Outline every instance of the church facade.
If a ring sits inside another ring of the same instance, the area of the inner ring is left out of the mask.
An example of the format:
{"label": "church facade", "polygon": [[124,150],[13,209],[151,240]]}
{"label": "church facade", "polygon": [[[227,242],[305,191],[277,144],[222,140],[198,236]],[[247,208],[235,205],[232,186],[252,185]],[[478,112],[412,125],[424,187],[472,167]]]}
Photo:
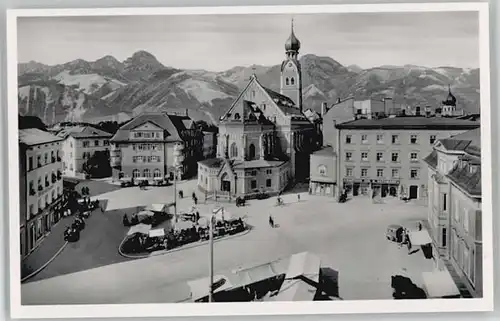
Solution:
{"label": "church facade", "polygon": [[285,44],[286,56],[281,65],[280,93],[264,87],[254,74],[226,113],[221,117],[217,142],[217,157],[198,162],[198,185],[201,190],[211,193],[221,192],[234,196],[243,196],[248,197],[262,193],[273,195],[282,191],[293,181],[306,181],[309,175],[309,155],[317,148],[319,139],[313,123],[304,115],[302,103],[302,84],[301,67],[298,58],[300,42],[296,37],[292,28],[291,34]]}

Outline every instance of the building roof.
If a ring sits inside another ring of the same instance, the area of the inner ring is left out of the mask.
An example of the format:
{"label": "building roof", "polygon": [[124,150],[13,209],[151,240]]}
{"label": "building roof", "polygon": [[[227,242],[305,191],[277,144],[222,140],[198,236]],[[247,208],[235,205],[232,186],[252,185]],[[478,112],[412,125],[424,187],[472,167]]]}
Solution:
{"label": "building roof", "polygon": [[333,147],[329,146],[326,146],[315,152],[311,155],[326,156],[335,156],[336,154],[334,150],[333,151]]}
{"label": "building roof", "polygon": [[447,176],[451,180],[462,189],[466,191],[469,195],[474,196],[481,196],[481,166],[475,165],[476,170],[471,170],[471,166],[455,166],[450,172]]}
{"label": "building roof", "polygon": [[[261,168],[278,167],[287,162],[286,161],[280,160],[269,160],[257,159],[255,160],[246,161],[234,160],[229,160],[231,167],[235,169],[244,169]],[[225,159],[223,158],[211,158],[213,159],[208,159],[197,162],[200,164],[206,166],[210,168],[220,168],[224,165]]]}
{"label": "building roof", "polygon": [[59,137],[66,138],[70,136],[76,138],[111,138],[113,135],[107,132],[90,126],[75,126],[71,127],[67,127],[61,130],[58,134]]}
{"label": "building roof", "polygon": [[50,133],[36,128],[30,128],[26,129],[19,130],[19,142],[28,146],[30,146],[60,141],[63,139]]}
{"label": "building roof", "polygon": [[463,151],[472,155],[479,156],[481,155],[481,137],[480,128],[478,128],[447,138],[439,140],[439,143],[446,149],[450,151]]}
{"label": "building roof", "polygon": [[187,116],[170,115],[165,113],[144,113],[137,116],[129,122],[121,127],[110,141],[129,141],[129,132],[135,128],[144,124],[150,122],[161,128],[165,131],[165,136],[164,141],[170,142],[181,141],[181,131],[192,128],[193,124],[192,120]]}
{"label": "building roof", "polygon": [[423,159],[423,161],[427,163],[430,166],[435,169],[437,168],[438,160],[437,151],[435,150],[433,150],[430,154]]}
{"label": "building roof", "polygon": [[270,89],[263,86],[262,86],[267,93],[268,93],[271,98],[276,104],[285,114],[290,115],[303,116],[305,119],[305,117],[301,111],[296,107],[294,101],[288,97],[284,95],[278,93]]}
{"label": "building roof", "polygon": [[224,161],[222,158],[210,158],[212,159],[208,159],[200,161],[198,163],[204,166],[206,166],[210,168],[220,168],[222,165]]}
{"label": "building roof", "polygon": [[392,117],[394,118],[370,119],[360,119],[346,122],[336,125],[336,128],[343,129],[391,129],[412,130],[416,129],[429,130],[433,129],[444,130],[469,129],[475,129],[480,127],[480,123],[468,120],[462,120],[454,118],[432,117]]}

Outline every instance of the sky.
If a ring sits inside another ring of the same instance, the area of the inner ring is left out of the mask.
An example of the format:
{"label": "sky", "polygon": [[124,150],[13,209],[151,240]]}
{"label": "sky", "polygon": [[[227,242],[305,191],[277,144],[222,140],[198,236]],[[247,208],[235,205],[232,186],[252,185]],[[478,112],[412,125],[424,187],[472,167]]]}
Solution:
{"label": "sky", "polygon": [[401,65],[410,64],[429,67],[448,66],[467,68],[479,68],[478,12],[417,12],[413,13],[377,13],[294,15],[256,15],[148,16],[68,17],[52,17],[18,18],[18,62],[27,62],[32,60],[51,65],[65,63],[78,58],[93,61],[110,54],[122,62],[138,50],[145,50],[151,53],[164,65],[184,69],[202,69],[214,71],[222,71],[237,66],[263,65],[268,66],[279,64],[284,58],[284,44],[290,33],[292,17],[296,35],[302,43],[300,54],[312,54],[331,57],[346,66],[356,64],[364,69],[384,65]]}

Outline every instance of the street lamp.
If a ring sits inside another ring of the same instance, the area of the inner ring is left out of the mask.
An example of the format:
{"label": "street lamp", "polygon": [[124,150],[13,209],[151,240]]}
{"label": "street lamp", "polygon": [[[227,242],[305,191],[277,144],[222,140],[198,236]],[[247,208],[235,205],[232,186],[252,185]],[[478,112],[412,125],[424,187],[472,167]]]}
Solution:
{"label": "street lamp", "polygon": [[216,207],[213,211],[210,217],[209,224],[209,293],[208,300],[209,302],[213,302],[214,282],[214,253],[213,248],[214,242],[213,238],[214,222],[216,219],[216,214],[221,211],[223,216],[224,212],[224,208],[222,207]]}

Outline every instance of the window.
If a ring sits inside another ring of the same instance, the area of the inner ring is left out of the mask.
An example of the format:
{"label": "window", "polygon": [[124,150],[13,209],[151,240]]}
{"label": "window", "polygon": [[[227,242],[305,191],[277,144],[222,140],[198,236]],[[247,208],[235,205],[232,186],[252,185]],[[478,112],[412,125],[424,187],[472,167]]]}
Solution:
{"label": "window", "polygon": [[32,170],[33,168],[33,157],[30,156],[28,159],[28,171]]}
{"label": "window", "polygon": [[287,77],[285,81],[286,85],[289,85],[289,78]]}
{"label": "window", "polygon": [[257,181],[256,180],[252,180],[251,183],[251,189],[256,189],[257,187]]}
{"label": "window", "polygon": [[383,177],[384,175],[384,170],[382,169],[377,169],[377,177]]}
{"label": "window", "polygon": [[249,154],[248,156],[249,160],[253,160],[255,158],[256,152],[255,146],[254,144],[250,144],[249,149]]}
{"label": "window", "polygon": [[345,160],[348,161],[352,161],[352,152],[346,152],[345,155]]}
{"label": "window", "polygon": [[430,144],[434,144],[436,140],[436,135],[430,135],[430,139],[429,140]]}
{"label": "window", "polygon": [[442,193],[442,209],[443,211],[447,211],[447,195],[446,193]]}
{"label": "window", "polygon": [[391,161],[394,162],[399,162],[399,153],[395,152],[394,151],[391,155]]}
{"label": "window", "polygon": [[383,139],[383,135],[381,134],[377,134],[377,144],[382,144],[384,143]]}
{"label": "window", "polygon": [[83,141],[82,143],[84,148],[88,148],[89,146],[89,141]]}
{"label": "window", "polygon": [[291,85],[294,85],[295,83],[294,77],[291,77],[290,82]]}
{"label": "window", "polygon": [[30,204],[29,207],[29,217],[34,216],[35,212],[34,214],[34,204]]}
{"label": "window", "polygon": [[151,174],[150,169],[144,169],[143,174],[145,178],[147,178],[151,177]]}
{"label": "window", "polygon": [[35,182],[31,181],[29,183],[29,191],[30,195],[34,195],[35,193],[34,183]]}
{"label": "window", "polygon": [[361,177],[367,177],[368,175],[368,170],[367,168],[363,168],[362,170],[361,168]]}
{"label": "window", "polygon": [[351,168],[346,168],[346,176],[351,177],[353,176],[353,169]]}
{"label": "window", "polygon": [[418,154],[417,152],[413,152],[411,153],[410,154],[410,161],[413,162],[418,162]]}
{"label": "window", "polygon": [[442,241],[441,243],[442,247],[446,247],[447,245],[447,230],[446,228],[442,228]]}
{"label": "window", "polygon": [[236,143],[232,143],[231,146],[231,154],[230,154],[232,158],[238,157],[238,149]]}
{"label": "window", "polygon": [[132,173],[132,177],[135,178],[141,177],[140,176],[140,171],[138,169],[134,169]]}
{"label": "window", "polygon": [[469,232],[469,210],[466,208],[464,208],[463,211],[464,211],[463,220],[463,227],[465,232]]}
{"label": "window", "polygon": [[50,202],[49,199],[49,195],[47,195],[49,194],[45,195],[45,206],[49,206]]}
{"label": "window", "polygon": [[52,201],[55,201],[57,197],[56,196],[56,191],[54,190],[53,189],[51,195]]}
{"label": "window", "polygon": [[417,135],[410,135],[410,144],[416,144],[418,143],[418,139]]}
{"label": "window", "polygon": [[267,171],[266,169],[266,174],[269,175],[273,174],[272,173],[272,170],[268,169]]}
{"label": "window", "polygon": [[352,142],[352,135],[346,135],[345,140],[346,144],[351,144]]}
{"label": "window", "polygon": [[94,143],[94,144],[97,148],[99,145],[99,140],[95,140]]}
{"label": "window", "polygon": [[391,140],[392,144],[399,144],[399,136],[397,135],[392,135]]}
{"label": "window", "polygon": [[271,179],[266,179],[266,187],[271,187],[271,183],[272,183]]}
{"label": "window", "polygon": [[368,152],[362,152],[361,155],[361,160],[364,161],[368,161]]}
{"label": "window", "polygon": [[470,251],[466,244],[464,242],[463,253],[463,269],[464,273],[468,276],[470,275]]}
{"label": "window", "polygon": [[399,169],[392,169],[392,174],[391,172],[392,178],[399,178]]}
{"label": "window", "polygon": [[250,176],[256,176],[257,175],[257,171],[256,170],[252,170],[250,174],[252,175]]}
{"label": "window", "polygon": [[48,164],[48,153],[45,153],[44,156],[44,164]]}
{"label": "window", "polygon": [[410,178],[413,179],[418,179],[418,169],[411,169],[410,172]]}
{"label": "window", "polygon": [[104,140],[103,143],[104,146],[109,146],[109,140]]}
{"label": "window", "polygon": [[161,176],[161,172],[160,169],[155,169],[154,172],[153,176],[155,177],[153,178],[161,178],[162,174]]}
{"label": "window", "polygon": [[368,144],[368,136],[366,134],[362,134],[364,135],[361,135],[361,143],[364,144]]}
{"label": "window", "polygon": [[42,211],[44,207],[42,199],[39,199],[38,202],[38,210],[41,211]]}
{"label": "window", "polygon": [[382,162],[384,161],[383,156],[383,152],[377,152],[376,157],[377,162]]}
{"label": "window", "polygon": [[41,161],[41,155],[37,155],[37,167],[38,167],[42,166]]}

